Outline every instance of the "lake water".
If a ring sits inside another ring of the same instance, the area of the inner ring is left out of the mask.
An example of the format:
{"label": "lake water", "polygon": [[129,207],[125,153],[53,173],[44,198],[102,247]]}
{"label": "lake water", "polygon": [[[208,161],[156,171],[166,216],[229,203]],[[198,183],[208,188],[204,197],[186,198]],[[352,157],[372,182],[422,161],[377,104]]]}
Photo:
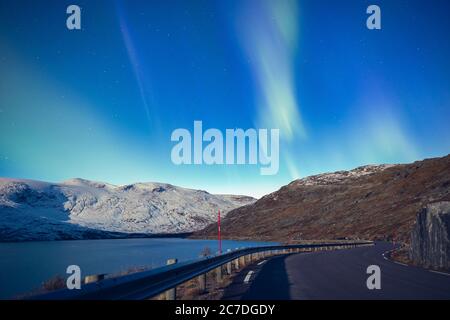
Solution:
{"label": "lake water", "polygon": [[[55,241],[8,243],[0,243],[0,299],[10,298],[37,288],[46,280],[58,275],[65,278],[67,266],[75,264],[81,267],[82,276],[105,273],[115,273],[128,270],[135,267],[148,267],[155,268],[165,265],[167,258],[177,258],[179,262],[189,260],[198,259],[202,251],[207,246],[213,254],[218,251],[218,242],[214,240],[192,240],[177,238],[153,238],[149,239],[80,240],[72,241]],[[231,241],[222,241],[222,247],[224,252],[229,249],[267,245],[274,243],[264,242]]]}

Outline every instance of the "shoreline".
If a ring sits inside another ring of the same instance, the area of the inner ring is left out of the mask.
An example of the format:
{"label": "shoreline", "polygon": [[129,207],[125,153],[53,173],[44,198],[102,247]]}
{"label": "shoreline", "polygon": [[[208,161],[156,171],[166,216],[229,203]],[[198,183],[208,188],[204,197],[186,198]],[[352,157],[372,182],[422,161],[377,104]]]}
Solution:
{"label": "shoreline", "polygon": [[[96,237],[71,238],[70,237],[61,239],[35,239],[13,240],[5,240],[7,241],[0,240],[0,244],[13,243],[39,242],[45,242],[68,241],[72,241],[95,240],[114,240],[137,239],[142,239],[165,238],[174,238],[189,239],[193,232],[187,232],[183,233],[159,234],[142,234],[138,233],[134,234],[126,234],[118,233],[117,235],[113,234],[109,236],[105,235],[104,237],[100,236]],[[106,231],[104,232],[111,233]]]}

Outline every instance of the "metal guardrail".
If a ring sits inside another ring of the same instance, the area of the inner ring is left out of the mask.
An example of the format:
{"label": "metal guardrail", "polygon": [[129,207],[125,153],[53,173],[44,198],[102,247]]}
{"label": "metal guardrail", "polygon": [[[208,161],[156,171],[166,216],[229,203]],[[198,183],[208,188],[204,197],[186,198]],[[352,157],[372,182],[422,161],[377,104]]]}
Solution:
{"label": "metal guardrail", "polygon": [[179,263],[147,271],[140,272],[115,278],[109,278],[93,283],[82,285],[81,289],[77,290],[62,289],[57,291],[31,297],[32,300],[137,300],[148,299],[175,287],[185,282],[215,269],[244,256],[257,253],[274,254],[280,254],[299,249],[328,249],[369,245],[374,243],[369,241],[352,242],[348,242],[333,243],[271,246],[255,247],[240,249],[212,257],[192,262]]}

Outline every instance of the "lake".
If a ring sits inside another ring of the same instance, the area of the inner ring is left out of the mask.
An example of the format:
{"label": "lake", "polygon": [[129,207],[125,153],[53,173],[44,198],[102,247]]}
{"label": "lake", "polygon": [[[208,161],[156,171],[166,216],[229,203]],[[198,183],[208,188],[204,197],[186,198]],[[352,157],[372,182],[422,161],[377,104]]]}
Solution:
{"label": "lake", "polygon": [[[146,267],[155,268],[165,265],[167,258],[177,258],[179,262],[197,259],[207,246],[213,254],[218,251],[218,242],[214,240],[196,240],[177,238],[151,238],[149,239],[122,239],[51,241],[33,242],[0,243],[0,299],[7,299],[40,287],[43,282],[57,275],[66,277],[66,268],[70,265],[77,265],[81,267],[82,276],[105,273],[116,273],[136,267]],[[231,249],[275,244],[268,242],[256,242],[224,240],[221,245],[224,252]]]}

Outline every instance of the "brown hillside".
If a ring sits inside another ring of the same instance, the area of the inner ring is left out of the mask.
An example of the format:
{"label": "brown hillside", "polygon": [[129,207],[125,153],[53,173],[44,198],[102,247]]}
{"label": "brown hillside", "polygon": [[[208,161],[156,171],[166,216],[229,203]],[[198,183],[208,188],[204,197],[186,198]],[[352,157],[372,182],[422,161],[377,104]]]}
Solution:
{"label": "brown hillside", "polygon": [[[409,242],[410,233],[418,210],[428,203],[443,200],[450,200],[450,155],[445,157],[423,160],[411,164],[361,167],[353,170],[313,176],[294,181],[275,192],[265,196],[254,203],[231,211],[222,222],[222,235],[226,238],[245,238],[284,241],[307,239],[332,239],[344,237],[371,239],[390,239],[394,236],[397,241]],[[217,225],[213,224],[194,235],[198,237],[213,237],[217,235]]]}

